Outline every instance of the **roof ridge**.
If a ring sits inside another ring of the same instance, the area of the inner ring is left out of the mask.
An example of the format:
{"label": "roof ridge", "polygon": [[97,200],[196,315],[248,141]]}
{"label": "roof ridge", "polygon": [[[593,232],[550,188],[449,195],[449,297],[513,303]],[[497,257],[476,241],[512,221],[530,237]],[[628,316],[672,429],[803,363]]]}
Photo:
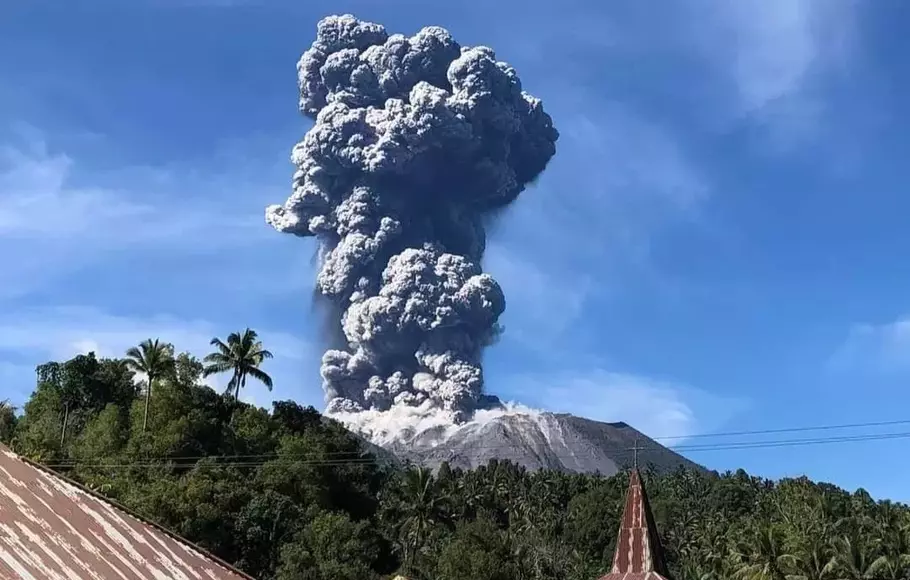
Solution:
{"label": "roof ridge", "polygon": [[183,545],[194,550],[204,557],[224,568],[228,571],[247,580],[258,580],[203,548],[143,515],[104,495],[91,489],[80,483],[48,467],[21,455],[11,450],[4,444],[0,443],[0,451],[5,451],[13,455],[19,460],[28,465],[62,481],[88,495],[103,502],[146,525],[160,532]]}

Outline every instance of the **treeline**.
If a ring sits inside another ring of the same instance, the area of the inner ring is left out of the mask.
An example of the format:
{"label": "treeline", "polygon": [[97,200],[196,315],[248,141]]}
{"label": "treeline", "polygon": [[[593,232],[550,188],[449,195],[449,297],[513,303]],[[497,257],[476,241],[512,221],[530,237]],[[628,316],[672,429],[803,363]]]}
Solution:
{"label": "treeline", "polygon": [[[552,472],[530,473],[503,461],[466,473],[443,466],[435,476],[425,470],[384,465],[364,452],[359,441],[341,426],[291,401],[275,402],[269,412],[236,400],[248,377],[272,384],[259,366],[268,356],[253,333],[237,333],[224,342],[213,340],[213,354],[201,361],[164,343],[148,340],[119,359],[99,359],[91,354],[39,367],[37,388],[18,416],[9,405],[0,408],[0,437],[20,454],[44,463],[186,537],[257,578],[291,580],[365,580],[403,576],[426,580],[594,580],[609,569],[627,482],[625,474],[610,478]],[[643,475],[675,580],[869,580],[910,578],[910,511],[901,504],[873,501],[865,491],[850,492],[798,478],[774,482],[739,472],[720,475],[681,471],[668,475]],[[220,394],[202,384],[203,375],[222,372],[230,374],[229,393]]]}

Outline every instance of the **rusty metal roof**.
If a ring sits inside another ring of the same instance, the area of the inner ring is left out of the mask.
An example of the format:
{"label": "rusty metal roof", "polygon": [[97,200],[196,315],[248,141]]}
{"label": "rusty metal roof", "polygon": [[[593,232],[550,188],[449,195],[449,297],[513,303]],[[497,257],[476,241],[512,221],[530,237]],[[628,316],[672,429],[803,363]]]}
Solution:
{"label": "rusty metal roof", "polygon": [[662,549],[646,493],[637,469],[633,469],[631,473],[611,571],[599,580],[667,580],[669,576]]}
{"label": "rusty metal roof", "polygon": [[129,512],[124,508],[45,468],[19,457],[0,444],[0,579],[52,580],[252,580],[251,578],[168,531]]}

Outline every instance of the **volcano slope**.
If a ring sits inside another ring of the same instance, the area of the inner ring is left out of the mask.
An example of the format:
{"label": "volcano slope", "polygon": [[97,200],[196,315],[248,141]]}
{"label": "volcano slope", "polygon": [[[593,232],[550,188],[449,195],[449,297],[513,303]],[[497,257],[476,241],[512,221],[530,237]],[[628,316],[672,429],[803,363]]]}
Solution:
{"label": "volcano slope", "polygon": [[543,412],[530,414],[504,414],[485,422],[471,421],[453,431],[442,428],[426,430],[410,438],[384,442],[383,447],[401,459],[435,469],[444,461],[454,468],[471,469],[487,464],[492,459],[511,461],[530,470],[549,469],[567,472],[594,473],[610,476],[632,465],[634,460],[633,448],[638,447],[638,462],[640,466],[653,468],[657,473],[668,473],[681,467],[702,471],[706,469],[660,444],[623,422],[605,423],[570,415]]}

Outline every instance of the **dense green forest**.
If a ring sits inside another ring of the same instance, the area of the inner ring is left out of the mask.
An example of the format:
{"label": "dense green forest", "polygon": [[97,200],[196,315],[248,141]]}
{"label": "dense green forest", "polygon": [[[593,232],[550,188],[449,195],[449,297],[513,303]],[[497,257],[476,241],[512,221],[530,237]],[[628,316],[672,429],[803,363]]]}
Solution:
{"label": "dense green forest", "polygon": [[[424,469],[382,465],[362,450],[360,442],[340,425],[291,401],[275,402],[269,412],[236,400],[249,378],[271,386],[271,380],[259,365],[270,356],[251,331],[213,341],[213,354],[201,361],[158,341],[146,341],[118,359],[98,359],[92,354],[38,367],[36,389],[19,413],[7,404],[0,409],[0,438],[21,454],[56,469],[204,547],[258,579],[364,580],[390,577],[397,573],[424,580],[591,580],[609,570],[628,478],[527,471],[499,461],[469,473],[442,467],[436,477]],[[903,579],[910,577],[910,509],[900,504],[873,501],[865,491],[850,492],[798,478],[774,482],[739,472],[719,475],[682,471],[668,475],[643,474],[675,580],[830,580]],[[229,373],[228,392],[222,395],[201,383],[205,374]]]}

